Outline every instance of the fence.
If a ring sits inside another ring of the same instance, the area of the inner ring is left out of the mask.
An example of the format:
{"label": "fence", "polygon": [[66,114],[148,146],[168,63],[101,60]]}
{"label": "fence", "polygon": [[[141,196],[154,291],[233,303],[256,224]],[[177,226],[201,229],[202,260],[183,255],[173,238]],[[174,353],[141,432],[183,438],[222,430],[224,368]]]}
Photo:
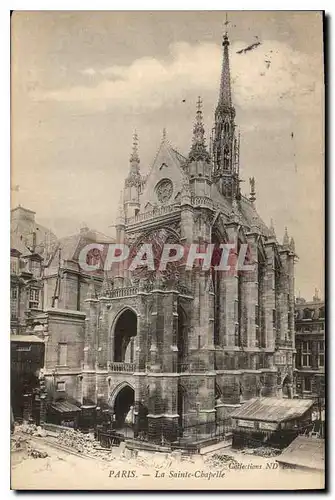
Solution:
{"label": "fence", "polygon": [[225,419],[208,422],[203,422],[191,425],[184,425],[179,427],[179,436],[177,440],[178,444],[193,443],[211,440],[216,440],[224,439],[232,430],[230,417]]}
{"label": "fence", "polygon": [[120,442],[129,436],[125,435],[128,434],[123,432],[118,432],[118,430],[114,430],[108,429],[101,425],[97,425],[95,432],[95,437],[100,443],[103,448],[110,448],[113,446],[119,446]]}

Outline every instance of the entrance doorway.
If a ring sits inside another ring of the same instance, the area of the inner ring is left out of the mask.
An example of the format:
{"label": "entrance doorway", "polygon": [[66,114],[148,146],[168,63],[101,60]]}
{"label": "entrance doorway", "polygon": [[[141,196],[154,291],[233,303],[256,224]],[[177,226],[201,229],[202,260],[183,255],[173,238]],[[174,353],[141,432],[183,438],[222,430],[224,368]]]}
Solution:
{"label": "entrance doorway", "polygon": [[130,425],[126,422],[126,418],[129,412],[134,405],[134,391],[132,387],[127,384],[122,387],[119,391],[115,398],[113,408],[114,413],[115,417],[115,428],[122,429]]}

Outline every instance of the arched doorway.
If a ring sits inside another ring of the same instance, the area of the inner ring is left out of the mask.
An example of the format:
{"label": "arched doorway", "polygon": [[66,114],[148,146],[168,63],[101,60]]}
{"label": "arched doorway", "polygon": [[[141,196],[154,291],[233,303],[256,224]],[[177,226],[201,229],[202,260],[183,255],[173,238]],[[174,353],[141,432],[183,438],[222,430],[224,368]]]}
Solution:
{"label": "arched doorway", "polygon": [[130,309],[125,309],[122,313],[118,318],[114,330],[114,347],[113,358],[114,362],[126,362],[133,363],[135,359],[135,346],[134,339],[137,334],[137,317],[135,312]]}
{"label": "arched doorway", "polygon": [[125,427],[125,420],[129,411],[134,404],[134,389],[129,385],[125,383],[121,386],[119,390],[115,396],[111,398],[110,405],[113,409],[113,413],[115,416],[115,428],[120,429]]}

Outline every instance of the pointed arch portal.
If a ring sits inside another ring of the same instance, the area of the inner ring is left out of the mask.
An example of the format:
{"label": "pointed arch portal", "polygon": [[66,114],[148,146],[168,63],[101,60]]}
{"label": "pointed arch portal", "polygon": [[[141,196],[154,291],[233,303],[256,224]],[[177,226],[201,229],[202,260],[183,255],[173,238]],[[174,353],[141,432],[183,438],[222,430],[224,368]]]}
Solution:
{"label": "pointed arch portal", "polygon": [[137,317],[134,311],[128,308],[121,313],[121,315],[117,318],[114,330],[114,347],[113,358],[114,362],[127,362],[134,363],[134,353],[135,351],[134,338],[137,334]]}
{"label": "pointed arch portal", "polygon": [[135,394],[134,389],[130,385],[126,383],[122,383],[116,390],[109,400],[109,405],[112,409],[115,416],[115,427],[119,429],[125,427],[125,420],[128,413],[132,406],[134,406]]}

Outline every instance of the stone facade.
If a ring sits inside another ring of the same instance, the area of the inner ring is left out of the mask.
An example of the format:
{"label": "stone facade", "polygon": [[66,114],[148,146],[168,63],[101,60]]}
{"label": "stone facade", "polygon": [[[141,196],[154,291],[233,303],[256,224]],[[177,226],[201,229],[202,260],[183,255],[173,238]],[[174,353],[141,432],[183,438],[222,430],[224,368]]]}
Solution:
{"label": "stone facade", "polygon": [[[235,112],[231,100],[228,52],[229,43],[226,35],[223,42],[224,56],[220,94],[215,116],[214,134],[210,151],[206,149],[200,99],[197,107],[192,146],[187,158],[172,148],[165,131],[149,175],[141,176],[137,139],[135,135],[129,173],[122,195],[116,226],[117,242],[127,244],[133,253],[147,243],[153,244],[156,256],[161,254],[163,244],[183,244],[185,248],[192,244],[233,243],[236,252],[241,244],[248,244],[253,271],[216,272],[212,266],[208,271],[198,268],[187,271],[184,265],[172,266],[164,272],[150,271],[144,266],[131,272],[121,264],[114,273],[105,276],[105,282],[99,294],[93,289],[87,300],[85,342],[89,353],[86,369],[96,375],[86,379],[95,389],[95,402],[113,404],[126,385],[134,390],[135,413],[139,415],[141,406],[146,409],[148,439],[159,442],[163,439],[174,440],[183,427],[202,422],[214,427],[216,421],[226,418],[237,405],[254,396],[293,396],[294,330],[294,243],[285,232],[283,244],[278,244],[273,227],[267,228],[255,209],[255,182],[252,178],[250,199],[241,195],[239,187],[239,154],[240,140],[236,133]],[[94,397],[94,390],[85,389]]]}
{"label": "stone facade", "polygon": [[[171,146],[165,131],[148,176],[141,175],[137,135],[135,135],[128,176],[125,181],[116,222],[116,242],[128,244],[131,257],[145,244],[152,244],[158,260],[165,243],[188,246],[228,243],[232,245],[232,260],[236,261],[240,246],[247,244],[252,271],[217,271],[212,264],[207,271],[198,266],[189,271],[183,263],[168,266],[165,271],[151,271],[144,265],[132,271],[122,262],[110,272],[103,272],[99,258],[95,271],[89,273],[79,268],[78,257],[80,249],[95,240],[81,237],[68,256],[59,254],[59,244],[46,268],[45,310],[35,317],[34,324],[42,327],[47,344],[45,368],[49,397],[73,399],[79,404],[108,405],[117,416],[121,427],[131,405],[135,406],[135,432],[145,431],[148,439],[158,443],[175,440],[183,428],[202,422],[210,430],[244,401],[254,396],[293,396],[294,339],[294,243],[286,233],[282,244],[278,244],[273,227],[268,228],[256,211],[255,180],[250,178],[250,198],[241,195],[239,163],[240,140],[235,123],[235,111],[231,99],[228,36],[223,41],[223,65],[219,96],[210,151],[205,144],[201,105],[198,100],[191,150],[186,157]],[[108,242],[95,237],[97,244]]]}

